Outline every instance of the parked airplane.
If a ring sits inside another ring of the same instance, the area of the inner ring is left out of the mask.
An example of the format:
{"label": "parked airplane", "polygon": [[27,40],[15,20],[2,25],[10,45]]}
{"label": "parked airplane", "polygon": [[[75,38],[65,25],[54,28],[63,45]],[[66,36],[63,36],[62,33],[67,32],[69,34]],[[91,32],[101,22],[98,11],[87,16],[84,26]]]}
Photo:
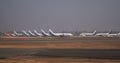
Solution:
{"label": "parked airplane", "polygon": [[105,33],[98,33],[94,36],[104,36],[104,37],[109,35],[111,31],[111,29],[109,32]]}
{"label": "parked airplane", "polygon": [[73,34],[71,33],[54,33],[50,28],[49,30],[49,34],[52,36],[73,36]]}
{"label": "parked airplane", "polygon": [[15,36],[22,36],[24,34],[19,33],[14,30],[13,33]]}
{"label": "parked airplane", "polygon": [[50,36],[50,34],[45,32],[42,28],[41,30],[42,36]]}
{"label": "parked airplane", "polygon": [[34,33],[38,36],[42,36],[42,34],[38,32],[36,31],[38,30],[34,30]]}
{"label": "parked airplane", "polygon": [[114,34],[110,34],[106,35],[109,37],[114,37],[118,36],[118,33]]}
{"label": "parked airplane", "polygon": [[25,34],[23,35],[29,36],[31,35],[24,30],[21,31]]}
{"label": "parked airplane", "polygon": [[34,33],[29,30],[28,33],[32,36],[36,36]]}
{"label": "parked airplane", "polygon": [[96,34],[96,30],[92,33],[81,33],[80,36],[94,36]]}
{"label": "parked airplane", "polygon": [[12,33],[13,32],[6,32],[4,33],[3,34],[3,35],[7,36],[11,37],[9,36],[13,36]]}

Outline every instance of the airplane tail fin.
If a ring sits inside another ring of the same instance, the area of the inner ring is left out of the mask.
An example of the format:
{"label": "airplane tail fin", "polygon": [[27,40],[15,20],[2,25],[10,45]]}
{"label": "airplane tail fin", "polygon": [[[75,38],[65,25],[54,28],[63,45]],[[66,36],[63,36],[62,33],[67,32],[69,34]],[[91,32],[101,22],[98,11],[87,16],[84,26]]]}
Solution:
{"label": "airplane tail fin", "polygon": [[29,34],[24,30],[21,31],[26,35],[29,36]]}
{"label": "airplane tail fin", "polygon": [[13,33],[16,35],[24,35],[20,33],[19,33],[14,30]]}
{"label": "airplane tail fin", "polygon": [[50,29],[49,28],[49,32],[53,34],[55,33]]}
{"label": "airplane tail fin", "polygon": [[42,33],[46,33],[42,28],[41,31]]}
{"label": "airplane tail fin", "polygon": [[34,33],[38,34],[37,30],[34,30]]}
{"label": "airplane tail fin", "polygon": [[34,33],[40,36],[43,36],[38,32],[36,32],[38,31],[34,29]]}
{"label": "airplane tail fin", "polygon": [[34,32],[38,32],[35,30],[34,28]]}
{"label": "airplane tail fin", "polygon": [[96,34],[96,30],[92,33],[95,34]]}
{"label": "airplane tail fin", "polygon": [[32,30],[27,31],[33,36],[35,36],[35,34],[30,31]]}
{"label": "airplane tail fin", "polygon": [[18,33],[14,30],[13,33],[16,34]]}
{"label": "airplane tail fin", "polygon": [[53,36],[56,36],[54,32],[50,29],[49,30],[49,34]]}
{"label": "airplane tail fin", "polygon": [[44,36],[48,36],[48,35],[42,28],[41,31]]}
{"label": "airplane tail fin", "polygon": [[112,32],[111,28],[108,33],[110,34]]}
{"label": "airplane tail fin", "polygon": [[117,34],[120,35],[120,32]]}

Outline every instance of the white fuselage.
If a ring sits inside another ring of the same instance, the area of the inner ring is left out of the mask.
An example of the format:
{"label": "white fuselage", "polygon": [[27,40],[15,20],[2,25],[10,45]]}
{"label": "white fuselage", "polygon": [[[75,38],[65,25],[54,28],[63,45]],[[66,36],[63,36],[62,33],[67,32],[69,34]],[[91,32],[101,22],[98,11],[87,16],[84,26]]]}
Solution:
{"label": "white fuselage", "polygon": [[73,34],[71,33],[52,33],[51,37],[52,36],[73,36]]}
{"label": "white fuselage", "polygon": [[118,36],[118,34],[108,34],[108,37],[114,37]]}
{"label": "white fuselage", "polygon": [[71,33],[54,33],[50,28],[49,30],[49,34],[52,36],[73,36],[73,34]]}
{"label": "white fuselage", "polygon": [[80,36],[94,36],[96,34],[96,30],[92,33],[81,33]]}
{"label": "white fuselage", "polygon": [[92,33],[81,33],[80,36],[94,36],[94,34]]}
{"label": "white fuselage", "polygon": [[108,36],[110,34],[108,33],[97,33],[96,36]]}

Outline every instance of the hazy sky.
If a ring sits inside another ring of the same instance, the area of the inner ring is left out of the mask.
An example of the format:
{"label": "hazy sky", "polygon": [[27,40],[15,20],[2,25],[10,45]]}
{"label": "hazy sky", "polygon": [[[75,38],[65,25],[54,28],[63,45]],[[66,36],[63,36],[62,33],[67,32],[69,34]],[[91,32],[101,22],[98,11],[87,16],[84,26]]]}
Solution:
{"label": "hazy sky", "polygon": [[19,31],[24,29],[25,30],[31,30],[35,29],[39,31],[41,30],[39,29],[45,29],[46,31],[50,28],[55,31],[92,31],[96,29],[96,30],[101,31],[106,31],[110,29],[111,29],[114,31],[120,31],[120,0],[0,0],[0,31],[4,32],[5,31],[10,31],[15,30]]}

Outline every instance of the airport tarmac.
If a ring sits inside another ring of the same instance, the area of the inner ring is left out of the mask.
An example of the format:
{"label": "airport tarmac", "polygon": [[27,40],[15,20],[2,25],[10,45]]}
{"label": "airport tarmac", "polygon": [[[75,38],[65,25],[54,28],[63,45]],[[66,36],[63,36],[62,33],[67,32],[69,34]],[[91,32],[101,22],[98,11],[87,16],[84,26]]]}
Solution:
{"label": "airport tarmac", "polygon": [[20,40],[20,37],[19,40],[15,38],[10,39],[10,38],[6,40],[4,39],[5,40],[0,40],[0,48],[75,48],[90,49],[120,49],[120,37],[61,37],[63,38],[59,37],[49,37],[35,38],[31,37],[33,38],[30,38],[26,40]]}
{"label": "airport tarmac", "polygon": [[44,48],[46,49],[37,48],[33,49],[35,48],[24,49],[26,48],[0,48],[0,63],[119,63],[120,61],[120,50],[118,49],[48,49]]}
{"label": "airport tarmac", "polygon": [[44,38],[31,38],[28,40],[0,40],[0,62],[5,63],[120,63],[120,39],[119,37],[115,38],[117,37],[73,37],[75,38],[67,37],[62,37],[64,38],[56,37],[46,37],[48,38],[42,37]]}

